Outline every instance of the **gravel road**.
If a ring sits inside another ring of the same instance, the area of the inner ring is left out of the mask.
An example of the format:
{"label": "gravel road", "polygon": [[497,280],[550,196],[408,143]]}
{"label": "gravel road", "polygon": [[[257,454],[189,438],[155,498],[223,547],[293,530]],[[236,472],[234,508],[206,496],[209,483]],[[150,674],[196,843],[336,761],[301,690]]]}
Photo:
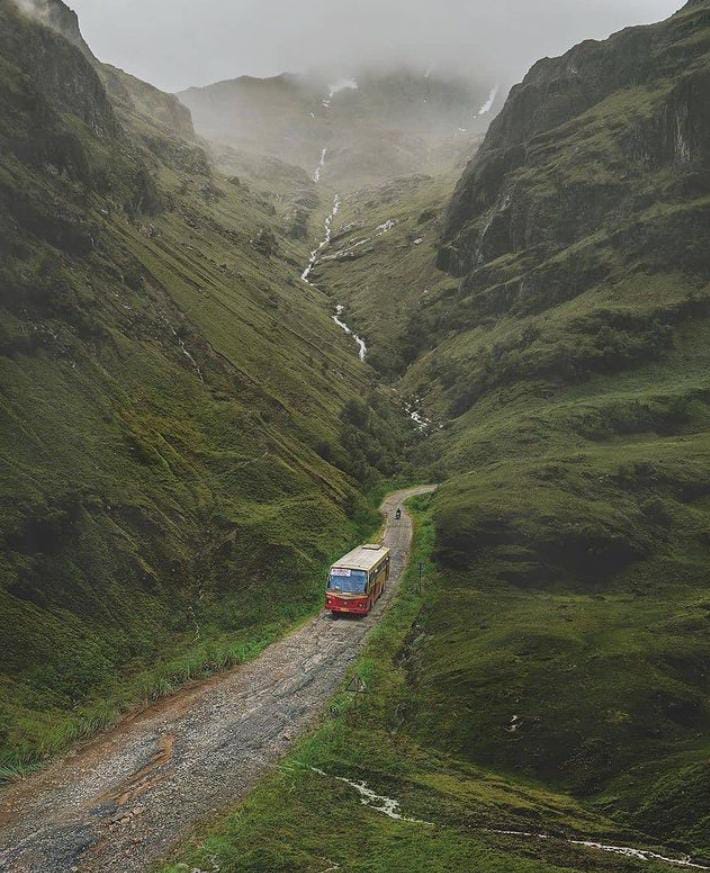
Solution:
{"label": "gravel road", "polygon": [[424,486],[392,493],[381,506],[386,522],[384,541],[393,551],[392,573],[385,593],[369,617],[335,621],[325,612],[269,648],[257,660],[184,691],[127,720],[98,739],[0,794],[0,870],[10,873],[60,873],[64,871],[96,871],[122,873],[144,870],[169,851],[193,825],[243,798],[304,731],[312,727],[359,652],[368,633],[390,604],[409,557],[413,526],[405,510],[400,521],[394,519],[395,508],[412,496],[434,490]]}

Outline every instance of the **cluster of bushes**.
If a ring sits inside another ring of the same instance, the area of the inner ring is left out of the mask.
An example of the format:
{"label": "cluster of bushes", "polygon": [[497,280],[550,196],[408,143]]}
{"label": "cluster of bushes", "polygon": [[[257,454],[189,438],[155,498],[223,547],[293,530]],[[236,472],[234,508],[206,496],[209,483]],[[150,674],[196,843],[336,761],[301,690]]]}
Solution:
{"label": "cluster of bushes", "polygon": [[337,445],[324,441],[317,446],[317,452],[322,458],[345,472],[365,487],[373,487],[383,476],[389,478],[402,473],[403,459],[406,455],[405,446],[411,434],[402,418],[395,412],[394,407],[377,393],[373,391],[365,401],[353,399],[346,403],[340,415],[341,426]]}

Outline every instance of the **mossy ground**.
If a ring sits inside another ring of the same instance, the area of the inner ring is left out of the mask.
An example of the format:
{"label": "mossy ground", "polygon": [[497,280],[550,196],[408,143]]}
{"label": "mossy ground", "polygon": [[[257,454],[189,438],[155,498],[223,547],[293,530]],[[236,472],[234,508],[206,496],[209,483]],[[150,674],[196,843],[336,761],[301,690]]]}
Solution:
{"label": "mossy ground", "polygon": [[[447,479],[433,506],[434,528],[422,521],[417,555],[429,563],[425,596],[411,577],[358,667],[370,691],[354,700],[342,693],[324,724],[239,810],[185,856],[191,865],[241,870],[636,869],[639,862],[588,853],[557,840],[529,841],[488,831],[514,829],[658,842],[708,854],[708,566],[710,538],[708,405],[707,162],[689,133],[679,154],[664,125],[668,119],[706,117],[688,104],[707,64],[707,6],[698,2],[673,20],[672,36],[646,86],[623,87],[529,144],[530,163],[490,185],[494,200],[464,228],[439,265],[467,275],[459,282],[434,266],[445,179],[414,178],[346,199],[341,219],[358,225],[333,242],[343,258],[322,262],[314,291],[297,280],[308,254],[303,221],[317,229],[331,198],[280,163],[272,192],[264,172],[243,162],[248,184],[213,173],[200,146],[159,121],[166,106],[152,91],[109,101],[87,60],[0,6],[2,61],[0,185],[2,452],[0,607],[7,618],[0,641],[0,762],[9,774],[113,720],[122,706],[166,692],[184,680],[251,656],[319,601],[322,566],[372,521],[360,485],[412,470],[394,457],[405,441],[391,400],[330,318],[334,302],[346,304],[347,320],[370,341],[372,363],[433,421],[413,453]],[[366,782],[432,825],[394,821],[362,805],[353,788],[308,767]],[[28,63],[27,43],[48,53],[50,67]],[[396,226],[355,249],[354,244],[393,217]],[[286,607],[274,614],[269,592],[286,593]]]}
{"label": "mossy ground", "polygon": [[[19,772],[115,720],[120,711],[174,690],[181,682],[245,659],[318,607],[327,562],[363,536],[378,519],[364,493],[382,475],[396,472],[399,440],[406,435],[396,411],[372,383],[372,373],[341,340],[324,298],[298,280],[309,246],[288,236],[288,203],[279,209],[260,192],[214,171],[173,99],[112,69],[96,68],[77,49],[4,3],[0,7],[1,74],[0,247],[0,422],[2,558],[0,562],[0,764],[4,776]],[[365,398],[371,405],[358,437],[359,481],[349,476],[352,453],[342,445],[344,408]],[[389,448],[371,451],[377,429],[388,431]],[[298,192],[302,175],[294,170],[293,192]],[[40,51],[46,64],[31,62]]]}
{"label": "mossy ground", "polygon": [[[644,68],[645,57],[624,56],[638,72],[632,84],[613,87],[589,109],[565,73],[557,69],[555,84],[529,85],[540,105],[537,115],[508,115],[491,129],[497,137],[472,166],[447,220],[467,215],[440,264],[461,275],[457,278],[435,270],[437,218],[425,220],[419,246],[391,231],[357,250],[357,258],[326,261],[318,275],[323,287],[350,305],[353,325],[372,336],[373,362],[390,376],[376,355],[379,344],[405,371],[395,387],[432,421],[417,457],[436,458],[443,484],[435,502],[436,558],[446,579],[447,597],[433,598],[421,617],[421,639],[410,660],[415,737],[457,758],[573,794],[616,820],[706,857],[709,850],[708,679],[709,452],[708,260],[701,241],[707,226],[707,115],[691,96],[706,92],[708,5],[700,2],[652,32],[663,67]],[[400,182],[399,227],[413,234],[424,208],[417,191],[437,202],[434,183]],[[525,164],[506,174],[502,157],[522,128],[558,118],[560,105],[571,119],[531,133],[524,149]],[[663,129],[666,119],[686,116],[693,157],[681,159]],[[385,193],[369,195],[367,230],[395,207]],[[406,280],[393,296],[387,278],[388,264],[403,270]],[[357,197],[342,221],[365,214]],[[358,228],[340,247],[369,233]],[[376,312],[390,315],[378,332]],[[395,315],[392,296],[407,302]],[[569,89],[559,105],[550,95]]]}
{"label": "mossy ground", "polygon": [[[413,501],[417,509],[416,545],[411,564],[394,607],[373,633],[354,673],[364,681],[368,691],[357,695],[344,690],[333,700],[323,725],[301,743],[251,795],[243,805],[194,839],[164,870],[171,873],[197,868],[244,873],[259,871],[384,871],[476,869],[495,871],[616,870],[660,870],[666,867],[603,855],[565,844],[561,837],[575,835],[632,843],[635,835],[565,794],[529,779],[479,766],[442,749],[435,737],[424,737],[421,729],[429,714],[434,721],[465,723],[464,711],[448,706],[444,718],[435,705],[424,717],[417,708],[426,690],[413,680],[412,664],[429,640],[427,612],[448,601],[452,583],[432,563],[435,534],[426,498]],[[365,783],[380,795],[398,800],[402,816],[422,821],[395,821],[361,802],[358,792],[336,776]],[[545,832],[558,836],[545,841],[495,834],[494,830]],[[419,583],[419,562],[425,567],[423,591]],[[450,639],[441,634],[442,652],[448,651]],[[463,609],[454,599],[452,608]],[[470,604],[463,605],[470,616]]]}

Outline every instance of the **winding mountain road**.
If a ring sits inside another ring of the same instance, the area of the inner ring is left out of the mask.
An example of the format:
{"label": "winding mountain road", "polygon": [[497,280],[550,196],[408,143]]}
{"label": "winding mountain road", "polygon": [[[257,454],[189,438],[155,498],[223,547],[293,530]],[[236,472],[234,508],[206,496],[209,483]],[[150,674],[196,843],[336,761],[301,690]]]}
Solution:
{"label": "winding mountain road", "polygon": [[144,870],[169,851],[192,826],[242,799],[305,730],[311,727],[355,660],[370,629],[378,622],[391,602],[409,558],[413,527],[406,510],[398,521],[394,510],[410,497],[432,491],[434,487],[424,486],[396,492],[387,497],[381,508],[386,521],[384,541],[393,551],[392,573],[384,595],[368,618],[335,620],[324,612],[267,649],[258,659],[187,690],[126,721],[88,745],[0,794],[0,870],[10,873],[84,873],[130,873]]}

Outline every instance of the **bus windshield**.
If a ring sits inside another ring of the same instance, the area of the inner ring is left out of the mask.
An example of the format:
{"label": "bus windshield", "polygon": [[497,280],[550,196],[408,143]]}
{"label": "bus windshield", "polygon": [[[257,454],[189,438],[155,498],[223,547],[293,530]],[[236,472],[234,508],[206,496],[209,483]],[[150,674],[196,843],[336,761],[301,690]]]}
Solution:
{"label": "bus windshield", "polygon": [[328,581],[328,589],[345,593],[357,594],[366,593],[368,577],[366,571],[352,570],[344,568],[334,568],[332,571]]}

